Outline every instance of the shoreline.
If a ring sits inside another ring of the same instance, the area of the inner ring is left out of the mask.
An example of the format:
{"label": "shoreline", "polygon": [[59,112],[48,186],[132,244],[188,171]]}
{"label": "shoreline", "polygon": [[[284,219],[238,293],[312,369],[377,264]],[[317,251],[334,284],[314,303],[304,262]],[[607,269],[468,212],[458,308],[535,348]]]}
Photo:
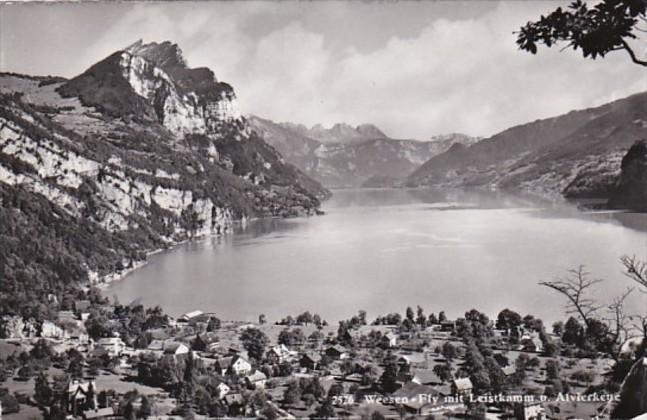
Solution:
{"label": "shoreline", "polygon": [[[223,233],[211,232],[197,235],[191,238],[187,238],[179,241],[169,241],[167,247],[154,249],[146,252],[146,259],[134,262],[133,266],[118,272],[109,273],[101,277],[94,281],[90,280],[87,284],[82,286],[85,288],[96,287],[104,294],[111,284],[122,281],[129,275],[141,268],[143,268],[151,262],[150,258],[158,254],[175,249],[182,245],[193,242],[198,243],[206,241],[211,238],[223,237],[236,234],[236,228],[242,228],[244,230],[248,224],[256,221],[263,220],[281,219],[286,218],[279,216],[272,216],[268,217],[245,217],[233,221],[230,229]],[[308,217],[325,215],[325,213],[318,208],[314,213],[296,217]],[[91,272],[88,277],[92,277]]]}

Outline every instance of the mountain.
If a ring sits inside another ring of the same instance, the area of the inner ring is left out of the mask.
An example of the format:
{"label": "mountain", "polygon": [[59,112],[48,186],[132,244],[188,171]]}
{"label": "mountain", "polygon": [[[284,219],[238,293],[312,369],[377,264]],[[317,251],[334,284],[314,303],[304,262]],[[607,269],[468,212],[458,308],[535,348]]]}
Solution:
{"label": "mountain", "polygon": [[[304,126],[288,123],[275,123],[269,120],[250,115],[249,121],[254,130],[279,151],[287,161],[293,164],[311,177],[329,187],[388,186],[395,185],[429,158],[445,151],[454,143],[472,144],[476,139],[460,134],[454,134],[433,138],[427,142],[411,140],[399,140],[388,138],[378,129],[371,125],[365,125],[355,128],[339,123],[322,135],[320,125],[307,130]],[[372,136],[379,134],[379,137],[370,137],[360,140],[359,132],[368,133]],[[355,133],[357,137],[349,137],[345,134],[335,137],[332,133],[349,133]]]}
{"label": "mountain", "polygon": [[338,123],[329,129],[324,128],[322,125],[318,124],[310,128],[300,124],[295,124],[287,122],[278,124],[288,130],[299,134],[304,137],[313,139],[325,144],[337,143],[344,144],[355,144],[364,142],[368,140],[383,139],[389,138],[378,128],[371,124],[364,124],[354,127],[344,123]]}
{"label": "mountain", "polygon": [[494,188],[521,189],[570,197],[608,197],[615,188],[620,172],[621,160],[633,142],[647,136],[647,93],[641,93],[594,108],[570,112],[560,116],[513,127],[470,146],[455,145],[444,153],[432,158],[410,175],[406,183],[411,186],[431,185],[442,186],[484,186]]}
{"label": "mountain", "polygon": [[0,73],[0,221],[0,238],[0,307],[4,315],[18,312],[31,317],[49,293],[55,295],[135,266],[151,251],[194,236],[229,231],[236,221],[251,217],[300,215],[317,213],[321,199],[330,194],[321,185],[285,161],[275,149],[258,137],[238,110],[233,87],[216,79],[210,69],[188,67],[178,46],[169,42],[145,44],[141,41],[112,54],[71,80]]}
{"label": "mountain", "polygon": [[627,208],[636,209],[642,211],[647,211],[647,139],[641,139],[633,145],[623,159],[621,165],[621,171],[617,187],[610,197],[609,204],[612,208]]}

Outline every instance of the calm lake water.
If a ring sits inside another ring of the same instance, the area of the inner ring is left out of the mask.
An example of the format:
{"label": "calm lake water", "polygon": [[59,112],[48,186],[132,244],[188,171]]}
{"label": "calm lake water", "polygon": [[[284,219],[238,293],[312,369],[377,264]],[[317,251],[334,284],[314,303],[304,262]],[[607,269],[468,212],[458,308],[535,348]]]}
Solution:
{"label": "calm lake water", "polygon": [[[647,257],[647,217],[643,214],[621,214],[606,212],[584,212],[571,205],[552,203],[525,196],[479,191],[411,190],[339,190],[324,205],[326,216],[255,221],[235,234],[186,244],[152,257],[149,264],[110,286],[106,292],[124,304],[140,297],[145,305],[161,304],[170,314],[176,315],[195,309],[216,312],[223,319],[254,320],[263,312],[271,321],[307,310],[318,313],[332,322],[352,316],[360,309],[366,309],[370,320],[380,313],[403,312],[407,306],[421,305],[427,312],[445,310],[449,316],[460,316],[473,307],[495,317],[499,310],[508,307],[523,314],[530,313],[550,322],[562,317],[564,299],[536,283],[565,275],[567,270],[581,264],[596,277],[605,279],[597,291],[600,299],[608,299],[633,284],[621,274],[619,257],[625,254]],[[632,307],[647,306],[646,296],[635,292]]]}

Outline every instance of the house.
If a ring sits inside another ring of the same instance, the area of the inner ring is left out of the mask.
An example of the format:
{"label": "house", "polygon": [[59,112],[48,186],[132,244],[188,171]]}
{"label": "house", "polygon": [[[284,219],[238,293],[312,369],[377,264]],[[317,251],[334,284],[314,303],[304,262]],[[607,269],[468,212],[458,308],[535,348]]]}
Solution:
{"label": "house", "polygon": [[231,389],[225,382],[210,375],[204,375],[197,378],[197,382],[202,386],[211,390],[215,390],[215,394],[218,399],[222,399]]}
{"label": "house", "polygon": [[217,359],[213,366],[216,371],[217,372],[221,375],[225,375],[229,369],[232,363],[232,361],[234,357],[232,356],[228,356],[226,357],[221,357]]}
{"label": "house", "polygon": [[519,341],[521,342],[520,347],[520,351],[540,353],[543,352],[543,343],[538,336],[527,336],[523,335],[525,336]]}
{"label": "house", "polygon": [[501,369],[503,373],[506,377],[509,377],[515,374],[516,370],[515,366],[504,366],[506,367],[502,367]]}
{"label": "house", "polygon": [[203,313],[203,312],[199,310],[195,310],[184,314],[178,318],[179,323],[180,322],[188,322],[195,318],[200,317]]}
{"label": "house", "polygon": [[220,381],[215,387],[216,391],[216,394],[219,399],[221,399],[226,395],[228,394],[231,389],[225,382]]}
{"label": "house", "polygon": [[262,372],[257,370],[249,375],[245,377],[245,382],[250,389],[264,389],[267,380],[267,376]]}
{"label": "house", "polygon": [[358,344],[365,338],[374,338],[382,340],[384,336],[391,333],[385,344],[380,341],[380,343],[383,347],[386,343],[387,347],[394,347],[396,344],[397,337],[394,332],[395,327],[384,325],[366,325],[353,329],[346,330],[345,339]]}
{"label": "house", "polygon": [[165,355],[169,355],[178,356],[183,354],[187,354],[190,350],[186,345],[180,342],[170,340],[165,342],[163,347],[163,351]]}
{"label": "house", "polygon": [[90,343],[90,337],[85,329],[77,326],[72,326],[65,329],[70,339],[77,343],[80,346],[88,346]]}
{"label": "house", "polygon": [[421,352],[427,350],[429,346],[429,342],[427,340],[412,338],[413,339],[408,339],[401,342],[399,346],[401,350],[411,352]]}
{"label": "house", "polygon": [[392,348],[397,346],[397,335],[392,331],[388,331],[387,333],[383,335],[380,342],[383,346],[388,348]]}
{"label": "house", "polygon": [[147,347],[148,352],[149,351],[156,352],[163,352],[164,350],[164,346],[165,342],[166,341],[162,340],[155,339],[151,341]]}
{"label": "house", "polygon": [[240,375],[245,375],[251,372],[252,368],[251,364],[244,358],[240,356],[234,356],[230,368],[235,374]]}
{"label": "house", "polygon": [[146,330],[145,334],[149,340],[166,340],[170,338],[171,336],[168,330],[164,327],[160,327],[162,328],[157,328]]}
{"label": "house", "polygon": [[97,342],[95,347],[104,350],[108,356],[112,357],[119,356],[125,350],[126,346],[120,337],[107,337],[105,338],[100,338]]}
{"label": "house", "polygon": [[44,320],[41,326],[41,332],[40,336],[44,338],[57,339],[63,339],[68,338],[68,336],[64,329],[50,321]]}
{"label": "house", "polygon": [[94,381],[81,382],[76,380],[69,383],[66,394],[67,408],[68,413],[73,414],[73,415],[82,413],[92,406],[97,407],[96,394],[96,387]]}
{"label": "house", "polygon": [[401,368],[405,366],[410,366],[412,363],[410,358],[409,355],[402,355],[398,357],[396,361],[397,363]]}
{"label": "house", "polygon": [[329,357],[334,360],[343,360],[348,358],[349,356],[344,347],[339,345],[335,345],[328,347],[325,352],[325,354]]}
{"label": "house", "polygon": [[403,408],[414,414],[422,414],[422,410],[424,406],[432,405],[432,397],[441,397],[440,393],[432,387],[411,382],[407,382],[399,389],[391,394],[394,401],[400,401]]}
{"label": "house", "polygon": [[451,388],[451,393],[456,396],[461,395],[468,395],[472,392],[473,388],[473,384],[469,378],[458,378],[453,381]]}
{"label": "house", "polygon": [[318,368],[321,361],[321,356],[316,353],[304,353],[300,360],[300,365],[305,368],[309,370],[315,370]]}
{"label": "house", "polygon": [[244,407],[245,403],[243,396],[239,393],[232,394],[228,394],[224,396],[223,401],[227,405],[230,416],[234,416],[239,415]]}
{"label": "house", "polygon": [[91,409],[84,412],[82,417],[87,420],[93,420],[114,419],[115,417],[114,407],[104,407],[106,408]]}
{"label": "house", "polygon": [[515,403],[514,408],[514,412],[516,420],[543,420],[547,419],[545,411],[543,407],[539,401],[534,401],[532,402],[525,402]]}
{"label": "house", "polygon": [[433,370],[434,369],[416,369],[413,374],[411,381],[420,385],[441,385],[443,382]]}
{"label": "house", "polygon": [[25,322],[23,317],[17,316],[4,316],[1,323],[2,325],[2,331],[0,335],[6,338],[25,338],[32,337],[36,335],[36,330],[34,326],[31,322]]}
{"label": "house", "polygon": [[446,321],[442,321],[440,324],[440,331],[445,332],[454,332],[456,327],[456,322],[447,320]]}
{"label": "house", "polygon": [[214,364],[214,369],[222,375],[223,375],[229,372],[242,376],[249,374],[252,370],[251,364],[245,359],[239,356],[228,356],[219,358]]}
{"label": "house", "polygon": [[73,311],[59,311],[57,315],[58,321],[61,322],[65,322],[74,323],[78,321],[77,317]]}
{"label": "house", "polygon": [[266,356],[272,363],[281,363],[291,358],[292,354],[288,348],[284,344],[280,344],[271,348],[267,353]]}

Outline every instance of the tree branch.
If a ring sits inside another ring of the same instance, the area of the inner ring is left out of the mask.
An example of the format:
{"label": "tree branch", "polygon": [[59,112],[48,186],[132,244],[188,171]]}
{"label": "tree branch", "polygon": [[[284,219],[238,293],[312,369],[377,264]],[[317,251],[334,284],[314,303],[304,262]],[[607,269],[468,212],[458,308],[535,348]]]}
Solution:
{"label": "tree branch", "polygon": [[634,52],[627,42],[625,40],[621,39],[620,43],[621,42],[624,48],[627,52],[631,58],[634,63],[637,64],[647,67],[647,61],[645,61],[638,59]]}
{"label": "tree branch", "polygon": [[567,313],[577,313],[585,324],[589,327],[590,321],[590,316],[599,310],[601,306],[595,305],[594,301],[586,296],[587,289],[602,281],[601,279],[589,279],[588,275],[583,266],[579,266],[578,269],[569,270],[570,276],[556,281],[548,282],[541,282],[538,284],[551,288],[565,296],[568,300]]}

